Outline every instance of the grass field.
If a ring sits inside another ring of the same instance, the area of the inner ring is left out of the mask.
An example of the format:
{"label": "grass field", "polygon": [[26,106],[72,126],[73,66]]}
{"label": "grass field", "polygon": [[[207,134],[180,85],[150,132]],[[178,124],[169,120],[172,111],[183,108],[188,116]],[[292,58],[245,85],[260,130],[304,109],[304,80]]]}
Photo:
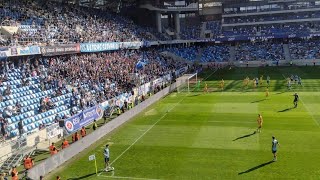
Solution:
{"label": "grass field", "polygon": [[[203,79],[202,86],[206,80],[211,92],[204,95],[201,91],[188,93],[184,92],[173,93],[150,107],[134,119],[108,135],[52,173],[46,177],[52,179],[58,175],[64,179],[143,179],[264,179],[319,179],[320,173],[320,73],[320,67],[270,67],[268,68],[239,68],[220,70],[213,74],[207,71],[200,75]],[[261,75],[271,77],[270,97],[265,98],[265,87],[254,88],[242,88],[242,80],[247,76],[252,77]],[[103,156],[103,149],[106,143],[110,143],[111,162],[116,171],[107,173],[99,170],[104,169]],[[302,77],[303,87],[293,85],[293,90],[287,90],[285,77],[291,74],[297,74]],[[281,145],[278,152],[278,162],[272,162],[271,143],[272,134],[276,137]],[[257,126],[256,120],[258,112],[262,114],[264,121],[262,133],[253,133]],[[96,153],[99,173],[95,174],[94,162],[88,162],[88,156]],[[299,106],[293,109],[293,92],[298,92],[300,96]],[[225,81],[225,89],[222,93],[218,88],[218,82],[222,77]]]}

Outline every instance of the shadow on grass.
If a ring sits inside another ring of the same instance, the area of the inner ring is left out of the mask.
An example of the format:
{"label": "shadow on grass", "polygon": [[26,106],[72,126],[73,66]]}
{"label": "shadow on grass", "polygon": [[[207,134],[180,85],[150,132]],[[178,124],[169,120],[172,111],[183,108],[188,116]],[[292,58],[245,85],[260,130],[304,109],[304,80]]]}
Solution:
{"label": "shadow on grass", "polygon": [[277,94],[275,95],[286,93],[284,92],[279,92],[274,94]]}
{"label": "shadow on grass", "polygon": [[201,95],[200,93],[196,93],[198,94],[189,95],[189,97],[195,97]]}
{"label": "shadow on grass", "polygon": [[96,173],[90,173],[92,174],[88,174],[80,177],[73,178],[69,178],[66,180],[78,180],[85,179],[91,176],[96,175]]}
{"label": "shadow on grass", "polygon": [[294,107],[290,107],[292,108],[287,108],[279,111],[277,112],[282,112],[291,111],[289,110],[294,109]]}
{"label": "shadow on grass", "polygon": [[274,162],[275,161],[269,161],[267,162],[266,162],[254,167],[242,172],[238,173],[238,175],[240,175],[251,172],[252,171],[256,170],[270,164]]}
{"label": "shadow on grass", "polygon": [[261,99],[259,100],[253,101],[250,103],[258,103],[266,100],[268,99]]}
{"label": "shadow on grass", "polygon": [[253,133],[242,136],[235,139],[232,141],[237,141],[237,140],[249,137],[255,134],[256,134],[255,130]]}

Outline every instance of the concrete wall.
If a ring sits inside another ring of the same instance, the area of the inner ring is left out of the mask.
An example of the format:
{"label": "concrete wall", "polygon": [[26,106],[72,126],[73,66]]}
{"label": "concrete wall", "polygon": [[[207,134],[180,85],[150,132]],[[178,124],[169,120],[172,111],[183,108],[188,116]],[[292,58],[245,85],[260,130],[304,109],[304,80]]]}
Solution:
{"label": "concrete wall", "polygon": [[45,175],[52,171],[76,155],[90,146],[108,133],[112,131],[120,126],[147,108],[151,105],[159,100],[171,92],[176,89],[176,87],[181,85],[181,84],[185,83],[185,78],[181,77],[181,78],[177,79],[177,82],[164,89],[151,97],[145,101],[136,106],[131,110],[124,113],[110,122],[103,126],[99,128],[95,131],[73,144],[68,148],[61,151],[57,154],[47,159],[41,163],[29,170],[28,176],[32,179],[39,179],[40,175]]}

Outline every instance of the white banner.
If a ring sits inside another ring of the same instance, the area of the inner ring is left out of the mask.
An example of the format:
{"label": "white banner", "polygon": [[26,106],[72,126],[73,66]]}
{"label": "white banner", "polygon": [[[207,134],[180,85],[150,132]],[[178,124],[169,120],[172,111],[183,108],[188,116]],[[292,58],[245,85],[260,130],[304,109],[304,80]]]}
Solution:
{"label": "white banner", "polygon": [[55,137],[61,135],[61,137],[63,132],[62,128],[60,128],[58,123],[56,123],[51,125],[47,127],[46,126],[47,135],[47,139],[51,139]]}

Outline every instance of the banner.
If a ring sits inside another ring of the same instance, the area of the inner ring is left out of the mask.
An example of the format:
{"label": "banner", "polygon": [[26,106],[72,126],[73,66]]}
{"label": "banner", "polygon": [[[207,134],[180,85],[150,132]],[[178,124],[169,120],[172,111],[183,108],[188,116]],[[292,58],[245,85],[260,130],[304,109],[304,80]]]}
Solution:
{"label": "banner", "polygon": [[75,115],[69,118],[65,121],[65,127],[68,133],[71,133],[80,129],[84,126],[86,126],[90,124],[95,120],[97,120],[103,117],[103,111],[99,104],[96,106],[83,110],[82,112]]}
{"label": "banner", "polygon": [[8,56],[10,56],[10,54],[9,50],[4,50],[6,51],[0,51],[0,60],[3,60],[7,59]]}
{"label": "banner", "polygon": [[46,126],[47,135],[47,139],[51,139],[55,137],[60,135],[61,137],[63,133],[63,132],[62,128],[60,128],[58,123],[56,123],[51,125],[47,127]]}
{"label": "banner", "polygon": [[83,52],[98,52],[114,50],[118,50],[120,47],[120,43],[116,42],[112,42],[110,43],[81,43],[80,46],[80,51]]}
{"label": "banner", "polygon": [[120,49],[138,49],[143,46],[143,42],[121,42],[120,45]]}
{"label": "banner", "polygon": [[28,46],[26,47],[12,47],[10,48],[10,52],[11,56],[17,56],[32,55],[41,54],[40,49],[40,47],[38,46]]}
{"label": "banner", "polygon": [[70,45],[65,45],[49,46],[41,47],[41,54],[44,56],[52,56],[59,55],[72,54],[79,53],[80,51],[80,45],[78,44],[68,44]]}

